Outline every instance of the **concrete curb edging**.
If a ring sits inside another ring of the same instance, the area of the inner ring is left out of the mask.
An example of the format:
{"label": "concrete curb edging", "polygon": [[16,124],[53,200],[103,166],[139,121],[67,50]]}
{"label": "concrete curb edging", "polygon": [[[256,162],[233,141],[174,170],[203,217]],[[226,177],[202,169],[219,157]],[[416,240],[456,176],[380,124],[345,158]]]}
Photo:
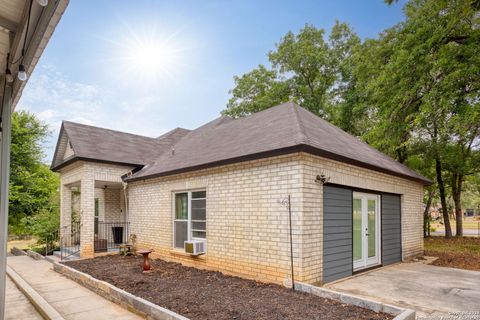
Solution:
{"label": "concrete curb edging", "polygon": [[27,253],[23,250],[20,249],[16,247],[12,247],[10,251],[13,255],[18,256],[23,255],[27,255]]}
{"label": "concrete curb edging", "polygon": [[7,274],[19,289],[27,298],[41,315],[44,319],[53,320],[64,320],[64,318],[42,297],[20,276],[11,268],[7,264]]}
{"label": "concrete curb edging", "polygon": [[53,270],[78,283],[105,298],[120,305],[128,310],[133,312],[148,319],[157,320],[189,320],[189,319],[174,312],[154,304],[142,298],[136,296],[118,288],[104,281],[99,280],[89,275],[57,262],[53,262]]}
{"label": "concrete curb edging", "polygon": [[31,250],[27,250],[26,253],[28,256],[36,260],[42,260],[46,258],[42,255],[38,253]]}
{"label": "concrete curb edging", "polygon": [[377,312],[384,312],[395,316],[394,320],[415,320],[416,314],[414,310],[399,307],[392,305],[386,304],[352,295],[335,291],[328,289],[300,282],[295,282],[295,288],[300,291],[312,294],[321,297],[339,301],[343,303],[357,306]]}

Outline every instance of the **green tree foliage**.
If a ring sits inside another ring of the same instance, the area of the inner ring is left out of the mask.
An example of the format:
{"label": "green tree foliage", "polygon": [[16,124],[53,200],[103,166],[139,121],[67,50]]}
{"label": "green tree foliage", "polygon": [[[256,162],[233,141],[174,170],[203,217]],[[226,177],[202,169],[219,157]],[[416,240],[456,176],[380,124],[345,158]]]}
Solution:
{"label": "green tree foliage", "polygon": [[[461,194],[465,177],[478,169],[478,140],[480,136],[480,106],[479,102],[480,78],[480,57],[479,53],[480,35],[480,20],[478,12],[469,0],[448,1],[444,0],[412,0],[404,7],[407,20],[383,32],[378,39],[368,41],[364,44],[358,60],[364,59],[354,70],[360,81],[358,88],[364,90],[369,114],[374,114],[371,130],[364,135],[365,139],[375,146],[404,162],[421,151],[425,160],[434,158],[435,175],[443,208],[447,207],[447,186],[454,201],[457,221],[457,235],[462,235],[462,223]],[[446,210],[444,210],[447,234],[451,234]],[[414,145],[421,145],[420,149]]]}
{"label": "green tree foliage", "polygon": [[337,22],[332,29],[329,39],[325,41],[325,31],[307,24],[297,35],[289,31],[268,55],[271,65],[271,69],[261,65],[257,68],[239,77],[234,77],[236,87],[230,91],[232,95],[223,113],[235,117],[245,116],[265,109],[289,100],[294,101],[316,114],[328,119],[333,115],[330,108],[331,103],[345,88],[345,81],[350,75],[343,61],[350,56],[350,50],[360,42],[357,36],[352,32],[348,26]]}
{"label": "green tree foliage", "polygon": [[31,113],[23,111],[13,113],[12,123],[11,160],[10,187],[9,218],[9,226],[11,231],[15,233],[24,232],[23,227],[22,219],[26,217],[32,217],[40,213],[53,212],[58,211],[58,206],[57,191],[59,180],[57,175],[49,170],[48,166],[42,162],[43,156],[42,148],[41,144],[49,133],[48,127],[39,120]]}
{"label": "green tree foliage", "polygon": [[[346,131],[358,136],[373,146],[415,169],[435,181],[434,185],[428,189],[426,199],[438,196],[443,210],[447,237],[451,235],[447,205],[449,196],[453,200],[457,222],[457,235],[462,235],[462,215],[461,200],[465,180],[468,176],[477,174],[480,169],[480,11],[480,0],[409,0],[404,9],[406,20],[384,31],[375,39],[366,39],[362,43],[347,25],[336,23],[326,41],[324,31],[308,25],[297,34],[289,33],[276,45],[276,49],[269,53],[270,69],[263,66],[241,77],[235,77],[235,86],[224,113],[235,117],[248,115],[288,100],[294,101],[318,115],[332,122]],[[389,5],[397,1],[385,0]]]}

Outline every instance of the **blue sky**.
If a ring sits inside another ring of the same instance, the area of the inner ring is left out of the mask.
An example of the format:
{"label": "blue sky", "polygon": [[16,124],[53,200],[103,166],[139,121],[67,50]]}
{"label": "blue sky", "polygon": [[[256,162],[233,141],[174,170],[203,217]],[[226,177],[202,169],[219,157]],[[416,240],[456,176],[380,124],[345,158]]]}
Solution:
{"label": "blue sky", "polygon": [[402,8],[404,0],[389,7],[382,0],[290,1],[182,1],[70,0],[70,4],[25,89],[17,109],[31,110],[51,126],[52,135],[45,143],[46,162],[51,160],[62,119],[150,136],[157,136],[176,127],[194,128],[217,117],[228,101],[228,92],[233,86],[233,76],[242,74],[268,61],[266,55],[287,31],[299,31],[306,23],[329,30],[336,20],[348,23],[363,38],[371,38],[404,18]]}

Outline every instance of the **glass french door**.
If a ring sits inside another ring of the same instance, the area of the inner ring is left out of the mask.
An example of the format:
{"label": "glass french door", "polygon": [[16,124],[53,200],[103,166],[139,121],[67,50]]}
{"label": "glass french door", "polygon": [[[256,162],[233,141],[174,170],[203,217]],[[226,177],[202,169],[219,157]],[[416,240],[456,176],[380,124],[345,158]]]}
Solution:
{"label": "glass french door", "polygon": [[354,192],[353,195],[353,266],[354,270],[358,270],[379,264],[380,262],[380,216],[380,195]]}

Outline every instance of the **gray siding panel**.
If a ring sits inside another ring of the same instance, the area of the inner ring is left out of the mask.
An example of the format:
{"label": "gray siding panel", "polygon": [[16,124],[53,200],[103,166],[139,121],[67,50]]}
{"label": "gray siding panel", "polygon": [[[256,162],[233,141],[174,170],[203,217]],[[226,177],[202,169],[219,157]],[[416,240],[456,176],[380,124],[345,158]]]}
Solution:
{"label": "gray siding panel", "polygon": [[382,259],[383,265],[387,265],[401,261],[401,218],[400,195],[395,195],[383,194],[381,202],[382,246],[382,253],[383,257]]}
{"label": "gray siding panel", "polygon": [[353,274],[352,250],[352,191],[348,189],[328,185],[323,187],[323,239],[324,243],[323,258],[323,284],[349,276]]}

